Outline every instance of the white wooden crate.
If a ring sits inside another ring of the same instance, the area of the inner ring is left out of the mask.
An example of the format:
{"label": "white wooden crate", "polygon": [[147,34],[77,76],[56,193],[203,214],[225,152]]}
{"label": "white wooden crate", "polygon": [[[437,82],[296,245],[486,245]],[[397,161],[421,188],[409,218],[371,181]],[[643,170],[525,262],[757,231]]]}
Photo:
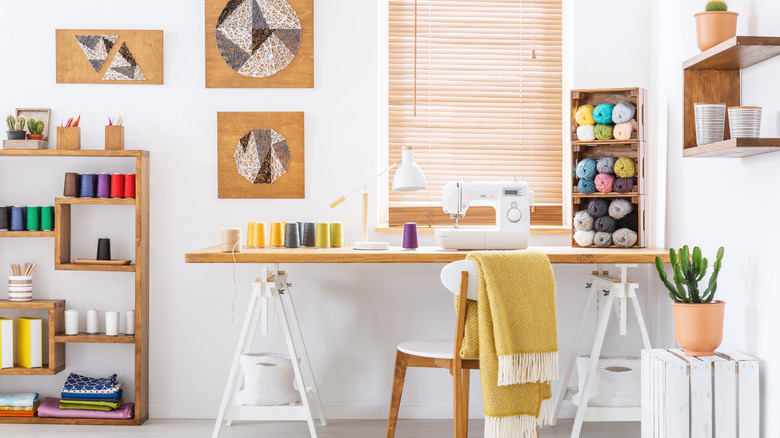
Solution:
{"label": "white wooden crate", "polygon": [[642,438],[759,438],[759,365],[756,359],[733,350],[717,350],[715,356],[697,357],[685,356],[682,350],[642,349]]}

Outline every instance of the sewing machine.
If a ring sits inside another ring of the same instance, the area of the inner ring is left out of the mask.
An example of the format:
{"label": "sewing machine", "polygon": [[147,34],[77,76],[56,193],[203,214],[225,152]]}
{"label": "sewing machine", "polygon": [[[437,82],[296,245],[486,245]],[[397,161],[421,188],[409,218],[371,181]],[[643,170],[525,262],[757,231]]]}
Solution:
{"label": "sewing machine", "polygon": [[[533,203],[533,194],[526,181],[515,181],[513,182],[450,182],[444,187],[442,199],[442,208],[455,222],[454,227],[449,229],[436,229],[435,234],[437,244],[445,249],[479,250],[498,249],[525,249],[528,245],[530,230],[530,207]],[[469,207],[479,205],[494,206],[496,215],[496,227],[476,228],[460,228],[457,221],[464,217]]]}

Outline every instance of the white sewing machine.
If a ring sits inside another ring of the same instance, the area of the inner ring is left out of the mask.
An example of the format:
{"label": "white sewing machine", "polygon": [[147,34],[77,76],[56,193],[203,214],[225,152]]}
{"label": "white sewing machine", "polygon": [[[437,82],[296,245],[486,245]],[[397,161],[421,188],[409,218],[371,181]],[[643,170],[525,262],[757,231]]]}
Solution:
{"label": "white sewing machine", "polygon": [[[445,249],[479,250],[496,249],[525,249],[528,245],[530,230],[530,207],[533,203],[533,193],[525,181],[513,182],[450,182],[444,187],[442,199],[443,211],[456,221],[454,227],[449,229],[436,229],[435,235],[438,245]],[[496,214],[496,226],[487,228],[460,228],[457,221],[464,216],[469,207],[478,205],[494,206]]]}

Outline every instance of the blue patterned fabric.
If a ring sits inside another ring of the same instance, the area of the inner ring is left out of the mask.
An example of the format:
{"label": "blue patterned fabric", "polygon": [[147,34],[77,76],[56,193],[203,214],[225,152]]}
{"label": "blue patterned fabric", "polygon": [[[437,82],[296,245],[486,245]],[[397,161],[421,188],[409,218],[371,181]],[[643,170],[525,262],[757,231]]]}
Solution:
{"label": "blue patterned fabric", "polygon": [[17,393],[13,394],[0,394],[0,406],[7,407],[33,407],[35,403],[39,396],[39,393]]}
{"label": "blue patterned fabric", "polygon": [[112,402],[116,402],[122,399],[122,390],[120,390],[116,393],[110,394],[92,394],[70,393],[63,392],[61,395],[61,400],[72,401],[91,401]]}
{"label": "blue patterned fabric", "polygon": [[119,385],[116,380],[117,374],[103,378],[93,378],[79,375],[74,373],[70,373],[63,387],[63,392],[74,392],[83,393],[87,392],[94,393],[104,393],[117,392]]}

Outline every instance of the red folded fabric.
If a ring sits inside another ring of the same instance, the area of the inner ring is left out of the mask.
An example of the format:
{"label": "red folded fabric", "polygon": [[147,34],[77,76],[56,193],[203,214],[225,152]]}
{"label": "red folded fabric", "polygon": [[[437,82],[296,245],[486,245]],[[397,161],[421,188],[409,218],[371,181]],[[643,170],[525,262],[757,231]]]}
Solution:
{"label": "red folded fabric", "polygon": [[34,417],[36,412],[34,411],[0,411],[0,417]]}
{"label": "red folded fabric", "polygon": [[71,409],[59,409],[59,398],[47,397],[40,404],[38,411],[38,417],[68,418],[85,418],[108,419],[129,419],[133,417],[134,403],[125,403],[117,409],[112,411],[102,411]]}

